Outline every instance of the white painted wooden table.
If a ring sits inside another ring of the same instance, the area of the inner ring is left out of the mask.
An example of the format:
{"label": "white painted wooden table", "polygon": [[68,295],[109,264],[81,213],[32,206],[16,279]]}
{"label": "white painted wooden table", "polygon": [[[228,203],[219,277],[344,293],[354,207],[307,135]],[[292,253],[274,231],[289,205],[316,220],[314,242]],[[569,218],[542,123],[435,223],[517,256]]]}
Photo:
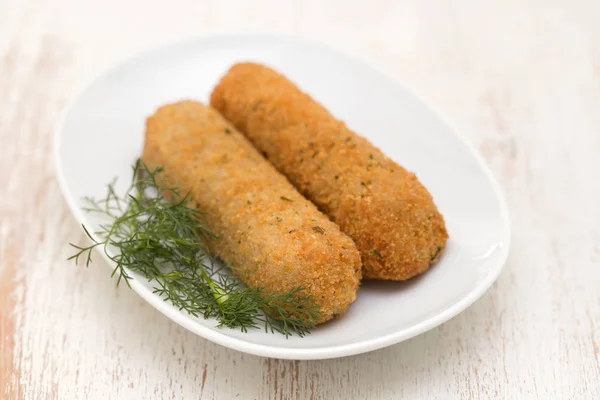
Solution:
{"label": "white painted wooden table", "polygon": [[[302,399],[461,399],[600,399],[600,33],[600,3],[596,0],[351,1],[226,0],[166,2],[162,1],[0,0],[0,392],[5,398],[46,399],[103,398]],[[514,244],[505,271],[487,294],[464,313],[436,329],[391,348],[343,359],[309,362],[278,361],[247,355],[215,345],[176,326],[124,287],[117,288],[102,262],[87,270],[66,261],[69,241],[84,242],[80,227],[70,215],[57,186],[51,163],[51,134],[59,113],[74,89],[111,64],[135,52],[177,39],[195,35],[230,31],[285,33],[318,40],[364,59],[405,84],[447,118],[479,148],[504,187],[511,212]]]}

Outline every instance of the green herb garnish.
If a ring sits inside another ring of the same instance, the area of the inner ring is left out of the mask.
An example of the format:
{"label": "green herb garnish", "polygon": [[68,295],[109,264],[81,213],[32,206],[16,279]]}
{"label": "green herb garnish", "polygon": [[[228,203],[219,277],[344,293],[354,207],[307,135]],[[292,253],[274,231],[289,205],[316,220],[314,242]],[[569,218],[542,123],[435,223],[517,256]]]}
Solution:
{"label": "green herb garnish", "polygon": [[433,262],[442,250],[442,246],[436,245],[436,249],[433,253],[430,258],[430,261]]}
{"label": "green herb garnish", "polygon": [[318,307],[310,296],[305,295],[302,288],[295,288],[286,293],[270,293],[261,288],[247,288],[234,277],[223,273],[213,257],[207,253],[205,243],[207,239],[219,239],[202,225],[202,212],[188,206],[192,201],[190,196],[181,196],[176,188],[166,188],[159,184],[161,169],[150,171],[139,159],[134,166],[132,182],[125,195],[121,197],[116,194],[113,183],[109,185],[106,197],[100,200],[86,198],[87,212],[102,214],[110,219],[110,223],[101,225],[99,231],[92,234],[83,226],[85,232],[92,242],[91,246],[83,247],[71,244],[78,251],[68,260],[84,258],[87,266],[92,262],[92,250],[99,247],[116,265],[111,276],[117,275],[117,285],[123,280],[128,284],[134,272],[154,283],[154,292],[180,309],[196,317],[216,318],[219,327],[238,328],[245,332],[249,329],[264,327],[266,332],[279,332],[287,337],[294,333],[300,336],[307,334],[319,317]]}
{"label": "green herb garnish", "polygon": [[318,226],[314,226],[312,229],[317,232],[323,235],[325,234],[325,230],[322,227]]}
{"label": "green herb garnish", "polygon": [[377,250],[375,249],[371,251],[373,252],[372,253],[378,257],[378,258],[383,259],[383,258],[382,254]]}

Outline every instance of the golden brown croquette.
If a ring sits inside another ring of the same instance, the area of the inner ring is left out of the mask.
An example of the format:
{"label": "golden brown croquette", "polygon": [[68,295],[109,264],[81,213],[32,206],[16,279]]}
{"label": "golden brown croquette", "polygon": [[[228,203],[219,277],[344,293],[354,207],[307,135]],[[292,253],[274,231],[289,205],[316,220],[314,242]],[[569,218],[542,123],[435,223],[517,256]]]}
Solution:
{"label": "golden brown croquette", "polygon": [[367,140],[346,127],[344,123],[336,119],[323,107],[281,74],[265,66],[253,63],[242,63],[232,66],[211,94],[211,104],[236,126],[300,191],[355,241],[362,257],[364,278],[404,280],[426,271],[440,257],[448,237],[443,218],[437,209],[430,194],[414,175],[386,156]]}
{"label": "golden brown croquette", "polygon": [[210,251],[235,267],[234,272],[249,287],[263,287],[270,292],[284,293],[295,287],[303,287],[320,308],[321,323],[343,313],[355,299],[361,275],[360,255],[353,241],[304,197],[227,121],[215,110],[194,101],[183,101],[161,107],[147,120],[143,160],[150,168],[163,167],[167,182],[178,187],[182,193],[190,192],[198,209],[205,213],[207,227],[220,238],[208,242]]}

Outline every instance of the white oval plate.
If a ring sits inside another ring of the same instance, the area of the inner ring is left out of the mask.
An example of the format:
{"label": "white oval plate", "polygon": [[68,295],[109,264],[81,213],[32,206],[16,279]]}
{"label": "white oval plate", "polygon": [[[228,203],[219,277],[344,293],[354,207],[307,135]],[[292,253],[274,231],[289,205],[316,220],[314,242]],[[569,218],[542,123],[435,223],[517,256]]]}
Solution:
{"label": "white oval plate", "polygon": [[316,44],[289,38],[267,36],[232,35],[196,39],[145,53],[118,65],[98,78],[70,104],[55,132],[55,153],[58,178],[65,197],[76,218],[94,231],[98,224],[81,210],[83,196],[103,196],[107,184],[115,177],[120,177],[117,189],[124,189],[130,178],[130,166],[141,153],[145,119],[161,105],[187,98],[208,102],[210,92],[219,79],[233,63],[245,60],[262,62],[284,73],[357,132],[365,136],[395,160],[416,173],[433,195],[436,203],[445,217],[450,237],[447,248],[440,262],[424,275],[407,282],[364,282],[354,303],[345,315],[315,329],[306,337],[284,337],[257,330],[248,333],[216,327],[215,321],[194,318],[178,310],[152,293],[152,286],[139,277],[130,282],[133,289],[149,303],[169,318],[202,337],[233,349],[258,355],[288,359],[322,359],[358,354],[398,343],[428,330],[448,320],[469,306],[485,292],[498,276],[507,257],[510,239],[509,221],[506,206],[498,185],[480,156],[441,119],[406,89],[361,62]]}

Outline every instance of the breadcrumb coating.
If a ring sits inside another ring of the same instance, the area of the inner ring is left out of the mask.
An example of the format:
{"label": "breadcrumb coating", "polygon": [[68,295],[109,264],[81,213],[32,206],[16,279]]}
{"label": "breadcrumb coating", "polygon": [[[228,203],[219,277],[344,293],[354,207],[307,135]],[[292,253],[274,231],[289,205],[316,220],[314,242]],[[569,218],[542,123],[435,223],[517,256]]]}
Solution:
{"label": "breadcrumb coating", "polygon": [[235,125],[292,183],[302,193],[354,240],[361,254],[364,278],[404,280],[424,272],[441,257],[448,237],[443,217],[438,211],[430,194],[414,175],[389,158],[367,140],[346,127],[344,123],[336,119],[322,106],[281,74],[263,65],[252,63],[241,63],[233,66],[214,89],[211,96],[211,105]]}
{"label": "breadcrumb coating", "polygon": [[304,197],[227,121],[215,110],[194,101],[182,101],[161,107],[147,120],[143,161],[152,168],[162,166],[168,183],[177,186],[182,193],[191,192],[195,206],[205,214],[206,226],[219,237],[209,242],[209,249],[223,260],[232,264],[234,273],[249,287],[264,287],[267,291],[282,293],[301,286],[313,297],[320,308],[320,323],[342,314],[355,299],[361,276],[360,255],[353,241]]}

